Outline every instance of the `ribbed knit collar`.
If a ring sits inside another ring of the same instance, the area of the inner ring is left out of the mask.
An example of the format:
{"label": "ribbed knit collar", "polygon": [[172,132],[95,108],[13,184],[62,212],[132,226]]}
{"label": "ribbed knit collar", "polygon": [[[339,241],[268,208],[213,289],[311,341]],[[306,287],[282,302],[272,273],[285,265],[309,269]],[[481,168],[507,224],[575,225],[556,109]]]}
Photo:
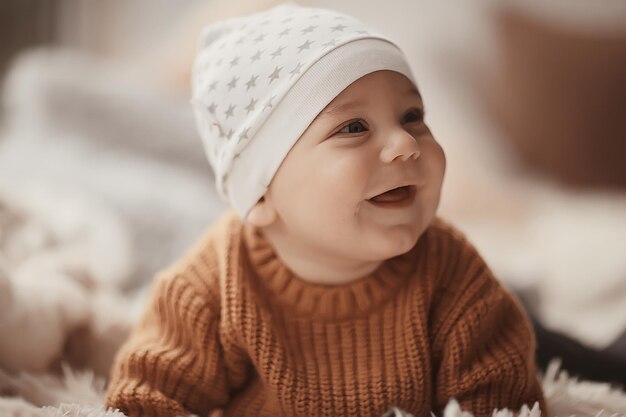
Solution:
{"label": "ribbed knit collar", "polygon": [[338,320],[363,316],[385,303],[406,283],[415,270],[415,248],[405,254],[386,260],[372,273],[345,284],[333,285],[311,283],[298,276],[283,263],[270,243],[257,228],[244,224],[243,232],[249,258],[262,286],[272,295],[273,301],[279,303],[281,307],[299,316],[308,316],[328,320]]}

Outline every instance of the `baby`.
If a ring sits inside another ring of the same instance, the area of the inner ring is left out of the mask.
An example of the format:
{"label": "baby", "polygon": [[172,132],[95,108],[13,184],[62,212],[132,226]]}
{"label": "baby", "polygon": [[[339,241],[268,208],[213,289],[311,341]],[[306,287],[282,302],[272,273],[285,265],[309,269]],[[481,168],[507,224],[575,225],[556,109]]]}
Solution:
{"label": "baby", "polygon": [[523,404],[544,403],[535,372],[533,332],[517,301],[499,284],[472,245],[451,226],[436,217],[445,166],[445,155],[424,121],[424,103],[403,54],[394,43],[353,18],[329,10],[305,8],[290,4],[209,26],[202,32],[193,73],[193,103],[198,128],[216,177],[217,188],[235,209],[223,216],[181,260],[159,274],[147,310],[128,342],[119,351],[107,392],[107,404],[131,416],[173,416],[191,413],[202,416],[380,416],[393,405],[417,416],[439,414],[452,397],[478,416],[490,415],[495,408],[519,409]]}

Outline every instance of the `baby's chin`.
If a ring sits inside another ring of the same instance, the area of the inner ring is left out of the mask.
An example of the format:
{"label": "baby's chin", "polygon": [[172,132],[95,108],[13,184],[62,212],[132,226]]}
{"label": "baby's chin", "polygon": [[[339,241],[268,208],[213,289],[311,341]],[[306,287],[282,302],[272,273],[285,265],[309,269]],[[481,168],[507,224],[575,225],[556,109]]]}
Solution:
{"label": "baby's chin", "polygon": [[386,233],[382,233],[377,236],[372,236],[367,239],[368,245],[368,253],[371,260],[383,261],[394,257],[402,255],[408,252],[415,246],[421,235],[421,231],[411,230],[407,228],[401,228],[399,227],[395,230],[390,230]]}

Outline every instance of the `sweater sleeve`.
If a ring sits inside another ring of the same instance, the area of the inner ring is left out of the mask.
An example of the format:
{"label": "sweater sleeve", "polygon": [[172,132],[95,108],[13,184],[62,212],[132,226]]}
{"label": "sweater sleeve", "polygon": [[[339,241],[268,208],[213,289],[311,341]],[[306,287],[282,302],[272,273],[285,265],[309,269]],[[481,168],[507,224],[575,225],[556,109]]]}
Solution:
{"label": "sweater sleeve", "polygon": [[224,347],[220,335],[220,306],[217,267],[207,256],[204,250],[196,253],[157,275],[156,282],[147,307],[139,323],[117,355],[106,395],[106,406],[118,409],[130,417],[149,416],[178,416],[192,413],[203,416],[227,403],[229,399],[229,373],[224,360]]}
{"label": "sweater sleeve", "polygon": [[546,411],[542,390],[537,377],[535,363],[535,339],[531,325],[518,301],[500,285],[473,246],[459,233],[448,227],[438,237],[440,254],[445,254],[440,267],[439,281],[436,286],[435,299],[431,324],[434,374],[434,411],[439,416],[450,399],[455,398],[460,404],[462,409],[473,412],[475,416],[491,416],[494,409],[507,408],[517,412],[524,403],[531,407],[538,401],[544,416]]}

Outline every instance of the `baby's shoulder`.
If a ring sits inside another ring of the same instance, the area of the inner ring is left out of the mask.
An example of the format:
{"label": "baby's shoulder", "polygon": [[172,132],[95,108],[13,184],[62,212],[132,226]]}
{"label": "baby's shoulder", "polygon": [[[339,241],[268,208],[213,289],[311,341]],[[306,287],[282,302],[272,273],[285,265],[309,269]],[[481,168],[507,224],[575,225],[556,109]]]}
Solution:
{"label": "baby's shoulder", "polygon": [[161,281],[170,282],[187,287],[201,295],[210,295],[210,298],[215,298],[219,295],[223,272],[227,269],[225,264],[229,258],[228,250],[233,247],[233,238],[240,227],[236,217],[229,211],[220,216],[216,221],[209,225],[179,258],[157,273],[156,280]]}
{"label": "baby's shoulder", "polygon": [[474,285],[498,285],[489,267],[479,252],[462,231],[447,221],[437,217],[424,233],[421,239],[421,253],[431,267],[427,270],[432,272],[431,276],[435,287],[444,288],[446,292],[457,287],[466,289]]}

